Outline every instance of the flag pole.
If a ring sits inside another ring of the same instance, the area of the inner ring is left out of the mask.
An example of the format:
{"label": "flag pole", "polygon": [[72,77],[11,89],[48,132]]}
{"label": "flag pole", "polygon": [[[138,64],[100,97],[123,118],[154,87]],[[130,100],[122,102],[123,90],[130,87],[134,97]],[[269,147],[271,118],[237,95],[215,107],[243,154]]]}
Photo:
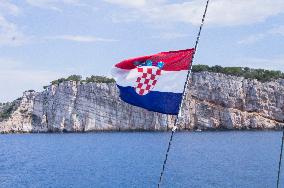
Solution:
{"label": "flag pole", "polygon": [[[171,145],[175,131],[178,129],[177,124],[181,115],[181,112],[182,106],[186,96],[186,90],[188,86],[189,81],[189,77],[191,73],[191,69],[193,61],[198,45],[201,33],[204,23],[208,7],[209,1],[210,0],[207,0],[204,12],[202,17],[202,21],[200,26],[199,29],[196,40],[193,53],[190,64],[189,65],[186,80],[184,86],[183,92],[182,94],[182,98],[181,102],[179,106],[178,114],[174,122],[174,125],[171,131],[171,134],[167,149],[161,172],[160,175],[158,184],[158,188],[160,188],[160,187],[162,180],[168,157],[169,151],[170,151]],[[284,135],[284,132],[283,133]]]}

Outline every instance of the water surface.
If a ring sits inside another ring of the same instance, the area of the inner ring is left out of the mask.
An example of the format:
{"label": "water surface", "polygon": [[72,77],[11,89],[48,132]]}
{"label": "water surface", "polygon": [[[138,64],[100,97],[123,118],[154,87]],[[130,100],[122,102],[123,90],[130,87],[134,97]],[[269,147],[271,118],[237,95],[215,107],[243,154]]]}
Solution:
{"label": "water surface", "polygon": [[[130,187],[156,187],[170,133],[160,133],[140,132],[136,133],[99,133],[77,134],[18,134],[0,135],[0,187],[105,187],[109,188]],[[162,187],[201,187],[205,188],[226,187],[242,187],[246,188],[253,187],[263,188],[276,187],[276,182],[281,136],[281,132],[258,131],[254,132],[229,131],[231,132],[187,132],[175,134],[164,177]],[[284,171],[283,169],[281,184],[284,188]]]}

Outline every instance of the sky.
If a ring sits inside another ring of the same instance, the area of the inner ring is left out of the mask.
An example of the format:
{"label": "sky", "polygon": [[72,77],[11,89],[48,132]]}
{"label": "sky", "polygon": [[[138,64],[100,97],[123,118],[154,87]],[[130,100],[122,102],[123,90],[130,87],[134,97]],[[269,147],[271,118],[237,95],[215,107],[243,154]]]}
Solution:
{"label": "sky", "polygon": [[[22,96],[23,91],[31,89],[42,91],[44,85],[48,85],[50,81],[73,74],[78,74],[84,77],[92,75],[101,75],[110,76],[110,71],[113,65],[127,58],[152,54],[164,51],[193,48],[205,6],[207,0],[189,0],[185,1],[177,0],[0,0],[0,102],[11,101]],[[195,58],[193,64],[200,64],[230,66],[243,66],[284,71],[284,0],[210,0],[206,19]]]}

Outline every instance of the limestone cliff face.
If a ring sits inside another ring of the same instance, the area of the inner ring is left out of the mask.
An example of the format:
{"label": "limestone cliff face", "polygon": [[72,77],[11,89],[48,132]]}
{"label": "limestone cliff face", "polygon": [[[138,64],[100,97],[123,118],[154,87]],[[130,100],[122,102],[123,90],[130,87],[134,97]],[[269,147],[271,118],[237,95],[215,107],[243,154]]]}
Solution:
{"label": "limestone cliff face", "polygon": [[33,129],[32,123],[33,103],[34,98],[36,93],[34,92],[24,92],[23,97],[19,100],[21,101],[17,102],[16,109],[7,120],[2,120],[0,123],[0,133],[19,132],[31,132]]}
{"label": "limestone cliff face", "polygon": [[197,73],[193,75],[189,88],[186,101],[183,110],[183,117],[182,124],[185,129],[193,129],[197,127],[202,129],[211,128],[215,129],[219,128],[232,129],[248,129],[252,128],[259,129],[276,129],[284,127],[284,80],[280,79],[272,82],[261,83],[256,80],[248,80],[240,77],[230,76],[218,73],[203,73]]}
{"label": "limestone cliff face", "polygon": [[[166,130],[173,125],[175,117],[152,112],[133,106],[127,104],[120,100],[118,96],[118,91],[115,84],[93,83],[82,84],[74,82],[65,82],[58,85],[50,85],[47,90],[40,92],[25,92],[17,110],[11,116],[8,120],[0,122],[0,132],[27,132],[88,131],[117,130]],[[249,129],[253,128],[258,129],[276,129],[284,127],[284,80],[278,80],[271,82],[262,83],[255,80],[249,80],[242,78],[216,73],[201,72],[193,74],[188,87],[186,98],[182,108],[182,117],[179,122],[179,128],[184,129]]]}

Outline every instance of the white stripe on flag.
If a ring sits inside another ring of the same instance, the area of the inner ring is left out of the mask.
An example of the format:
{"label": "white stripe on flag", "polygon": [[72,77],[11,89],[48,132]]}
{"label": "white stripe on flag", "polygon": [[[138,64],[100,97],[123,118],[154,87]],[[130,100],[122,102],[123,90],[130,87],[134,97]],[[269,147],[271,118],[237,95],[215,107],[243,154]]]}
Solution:
{"label": "white stripe on flag", "polygon": [[[186,79],[187,74],[188,70],[176,71],[163,71],[162,69],[162,73],[161,75],[158,79],[156,84],[152,91],[167,92],[178,93],[182,93],[184,88],[184,86]],[[114,67],[112,70],[112,74],[114,77],[118,85],[124,87],[130,86],[131,87],[135,87],[136,85],[136,81],[139,76],[140,73],[135,69],[129,70],[122,69]]]}

